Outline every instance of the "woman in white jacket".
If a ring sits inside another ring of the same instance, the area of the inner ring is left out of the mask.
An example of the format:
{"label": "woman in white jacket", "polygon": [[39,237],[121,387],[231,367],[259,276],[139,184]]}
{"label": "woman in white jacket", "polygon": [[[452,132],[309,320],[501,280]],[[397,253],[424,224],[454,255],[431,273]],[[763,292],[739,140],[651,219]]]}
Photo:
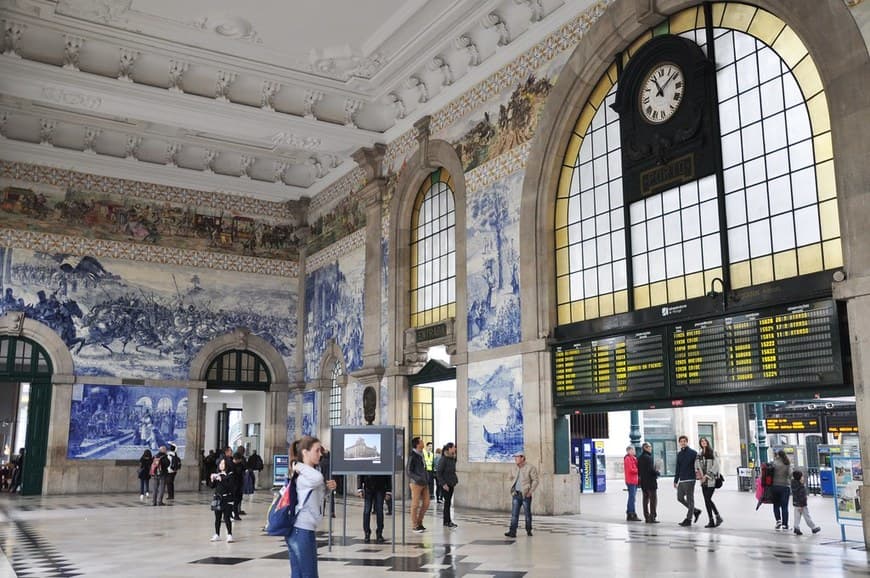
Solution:
{"label": "woman in white jacket", "polygon": [[299,461],[292,466],[297,478],[296,487],[298,499],[297,514],[293,530],[286,538],[291,568],[291,578],[318,578],[317,561],[316,530],[323,517],[322,506],[325,489],[333,490],[337,487],[334,480],[324,481],[322,474],[314,468],[319,464],[321,457],[321,442],[316,438],[306,436],[294,443],[294,454]]}

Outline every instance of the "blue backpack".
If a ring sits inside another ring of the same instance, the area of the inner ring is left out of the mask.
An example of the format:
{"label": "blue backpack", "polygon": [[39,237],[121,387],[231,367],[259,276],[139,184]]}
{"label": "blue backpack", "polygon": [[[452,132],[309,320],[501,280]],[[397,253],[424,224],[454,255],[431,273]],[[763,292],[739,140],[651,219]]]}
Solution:
{"label": "blue backpack", "polygon": [[[283,492],[279,492],[269,507],[267,516],[266,533],[272,536],[288,536],[294,527],[296,518],[298,501],[297,484],[297,476],[293,475],[285,486]],[[310,491],[301,505],[303,506],[310,496]]]}

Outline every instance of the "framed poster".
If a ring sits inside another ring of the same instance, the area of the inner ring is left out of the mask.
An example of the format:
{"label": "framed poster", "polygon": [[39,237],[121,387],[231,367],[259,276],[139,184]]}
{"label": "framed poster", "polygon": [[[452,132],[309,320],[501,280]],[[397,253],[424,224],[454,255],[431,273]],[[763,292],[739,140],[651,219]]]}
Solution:
{"label": "framed poster", "polygon": [[861,512],[862,504],[860,488],[863,484],[863,472],[860,457],[831,457],[831,464],[834,476],[834,484],[835,488],[834,495],[836,516],[839,524],[855,522],[861,524],[862,516]]}

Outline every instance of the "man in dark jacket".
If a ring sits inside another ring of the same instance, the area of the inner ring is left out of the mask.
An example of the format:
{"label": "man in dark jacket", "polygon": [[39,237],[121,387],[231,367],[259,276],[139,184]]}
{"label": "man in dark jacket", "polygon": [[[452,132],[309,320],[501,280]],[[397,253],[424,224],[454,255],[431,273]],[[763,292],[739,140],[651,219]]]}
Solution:
{"label": "man in dark jacket", "polygon": [[451,511],[452,499],[455,487],[458,483],[458,478],[456,472],[456,447],[454,443],[450,442],[444,446],[438,465],[436,473],[437,482],[439,485],[444,504],[443,509],[443,525],[450,528],[454,528],[458,526],[452,522]]}
{"label": "man in dark jacket", "polygon": [[694,507],[694,493],[696,478],[696,469],[695,465],[698,452],[688,447],[688,438],[682,434],[678,439],[680,450],[677,455],[676,466],[676,471],[674,479],[674,486],[677,490],[677,500],[687,508],[686,518],[678,524],[685,527],[692,526],[693,519],[696,523],[702,511]]}
{"label": "man in dark jacket", "polygon": [[408,463],[407,472],[410,482],[411,498],[411,525],[414,533],[421,533],[426,530],[422,523],[429,506],[428,475],[426,470],[422,452],[424,445],[421,437],[415,436],[411,442],[412,448]]}
{"label": "man in dark jacket", "polygon": [[359,476],[357,493],[364,498],[363,528],[365,535],[364,539],[365,543],[370,543],[370,536],[371,532],[370,521],[373,506],[377,520],[376,532],[376,543],[381,544],[386,542],[383,536],[384,522],[384,501],[387,495],[391,495],[391,476],[385,475],[363,475]]}
{"label": "man in dark jacket", "polygon": [[643,497],[643,507],[644,519],[646,523],[659,523],[657,519],[657,491],[658,487],[657,482],[660,472],[656,469],[652,455],[652,448],[650,443],[647,442],[642,445],[642,452],[637,461],[639,482]]}

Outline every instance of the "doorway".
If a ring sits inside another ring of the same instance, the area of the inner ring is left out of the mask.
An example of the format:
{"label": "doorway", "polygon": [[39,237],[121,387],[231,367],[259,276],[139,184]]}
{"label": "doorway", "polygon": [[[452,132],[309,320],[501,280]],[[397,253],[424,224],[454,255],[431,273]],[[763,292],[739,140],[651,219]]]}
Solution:
{"label": "doorway", "polygon": [[455,368],[447,365],[449,359],[443,346],[430,349],[428,362],[418,373],[408,378],[409,389],[409,426],[410,431],[409,440],[419,435],[426,442],[432,441],[434,448],[442,447],[449,442],[457,442],[457,411],[456,372]]}
{"label": "doorway", "polygon": [[[52,368],[50,360],[44,349],[32,340],[15,336],[0,337],[0,444],[0,463],[21,462],[20,487],[22,495],[40,495],[42,491],[43,475],[46,462],[51,404],[51,380]],[[21,448],[25,448],[23,460]]]}

